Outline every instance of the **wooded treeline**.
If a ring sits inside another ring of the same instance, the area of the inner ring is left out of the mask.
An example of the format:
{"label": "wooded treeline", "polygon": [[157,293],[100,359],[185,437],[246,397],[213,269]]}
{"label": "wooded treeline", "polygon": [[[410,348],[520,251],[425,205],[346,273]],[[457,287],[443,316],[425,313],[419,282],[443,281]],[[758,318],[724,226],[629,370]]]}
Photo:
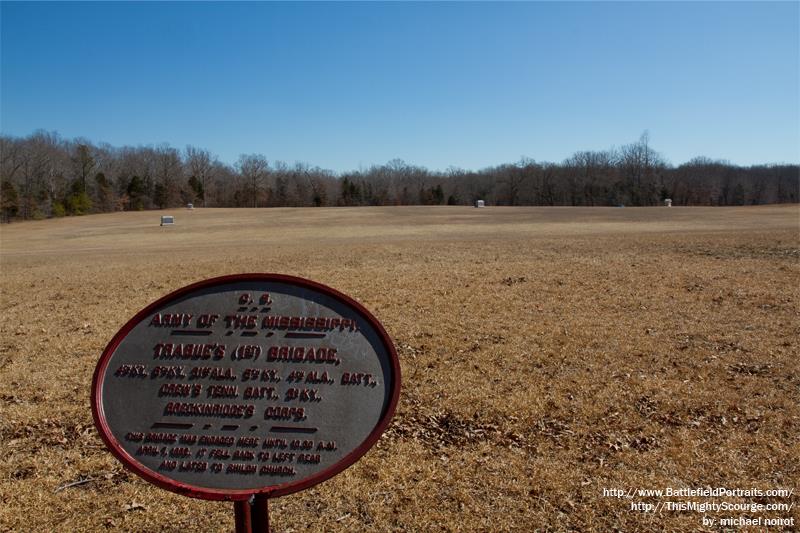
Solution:
{"label": "wooded treeline", "polygon": [[301,163],[290,165],[258,154],[242,155],[233,167],[221,162],[207,150],[190,146],[181,151],[168,145],[129,147],[115,147],[105,144],[95,145],[83,139],[66,140],[55,133],[38,131],[25,138],[0,136],[0,214],[4,221],[117,211],[168,208],[180,206],[244,207],[396,205],[470,205],[482,198],[489,205],[647,206],[660,204],[669,197],[675,205],[748,205],[772,203],[797,203],[800,198],[800,167],[796,165],[762,165],[743,167],[701,156],[679,166],[672,166],[650,145],[646,132],[638,141],[616,149],[578,152],[561,163],[538,162],[528,159],[475,171],[451,168],[444,172],[432,171],[396,159],[366,170],[338,173]]}

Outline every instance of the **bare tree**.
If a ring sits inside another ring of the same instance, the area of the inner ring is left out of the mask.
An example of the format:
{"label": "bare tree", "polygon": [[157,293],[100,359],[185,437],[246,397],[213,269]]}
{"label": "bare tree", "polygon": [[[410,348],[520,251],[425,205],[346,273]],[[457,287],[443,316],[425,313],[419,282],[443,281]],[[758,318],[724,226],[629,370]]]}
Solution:
{"label": "bare tree", "polygon": [[214,166],[210,151],[201,149],[191,146],[187,146],[185,152],[186,170],[189,175],[189,180],[194,179],[200,188],[196,192],[204,207],[208,204],[206,201],[209,181],[212,179],[212,174]]}
{"label": "bare tree", "polygon": [[619,164],[622,175],[625,192],[633,205],[651,205],[657,201],[657,192],[654,179],[657,171],[665,167],[665,162],[661,156],[650,147],[649,140],[649,134],[646,130],[641,136],[638,142],[623,146],[620,151],[620,159]]}
{"label": "bare tree", "polygon": [[602,201],[602,194],[603,184],[607,185],[611,178],[615,156],[612,151],[580,151],[564,161],[563,165],[566,176],[566,183],[571,205],[584,205],[593,206]]}
{"label": "bare tree", "polygon": [[519,162],[513,165],[503,165],[497,168],[499,177],[498,184],[502,187],[499,198],[507,205],[512,206],[519,205],[524,191],[529,184],[531,175],[530,168],[535,166],[535,162],[531,158],[522,157]]}
{"label": "bare tree", "polygon": [[242,154],[239,158],[237,165],[240,173],[249,187],[249,192],[252,196],[253,207],[258,207],[258,197],[259,189],[267,177],[269,169],[268,161],[263,155],[257,154],[252,154],[248,155]]}
{"label": "bare tree", "polygon": [[0,179],[7,181],[13,180],[16,174],[24,164],[24,159],[22,155],[23,140],[7,136],[0,136]]}
{"label": "bare tree", "polygon": [[180,186],[177,179],[182,175],[182,165],[178,150],[167,145],[160,145],[156,150],[156,168],[157,176],[159,180],[154,191],[154,201],[161,208],[178,205],[180,198]]}
{"label": "bare tree", "polygon": [[72,158],[76,178],[80,183],[80,192],[87,192],[87,179],[94,169],[96,164],[95,159],[92,154],[92,149],[87,141],[79,140],[75,146]]}

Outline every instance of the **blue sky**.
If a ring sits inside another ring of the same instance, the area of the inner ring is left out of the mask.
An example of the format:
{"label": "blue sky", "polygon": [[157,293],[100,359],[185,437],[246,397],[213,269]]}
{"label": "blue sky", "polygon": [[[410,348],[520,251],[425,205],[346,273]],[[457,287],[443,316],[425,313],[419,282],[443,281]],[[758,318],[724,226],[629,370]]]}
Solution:
{"label": "blue sky", "polygon": [[634,141],[647,129],[653,146],[675,165],[699,155],[745,164],[800,161],[800,2],[621,3],[56,3],[4,3],[0,4],[0,131],[22,137],[39,128],[118,146],[167,143],[180,148],[190,144],[209,149],[223,161],[233,163],[241,153],[262,153],[270,160],[301,161],[342,172],[397,158],[435,170],[452,166],[475,169],[529,157],[539,161],[560,161],[577,150],[602,149]]}

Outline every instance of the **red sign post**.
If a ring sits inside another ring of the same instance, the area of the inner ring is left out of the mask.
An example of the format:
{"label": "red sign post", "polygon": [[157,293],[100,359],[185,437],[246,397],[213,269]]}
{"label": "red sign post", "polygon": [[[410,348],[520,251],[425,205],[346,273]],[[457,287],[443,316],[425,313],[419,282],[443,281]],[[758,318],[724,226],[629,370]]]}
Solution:
{"label": "red sign post", "polygon": [[183,288],[161,298],[135,315],[110,341],[96,366],[91,393],[94,421],[107,447],[127,468],[157,486],[194,498],[235,501],[237,532],[268,531],[268,499],[311,487],[341,472],[363,456],[382,434],[393,416],[400,392],[400,369],[394,345],[377,319],[356,301],[329,287],[302,278],[273,274],[242,274],[206,280]]}

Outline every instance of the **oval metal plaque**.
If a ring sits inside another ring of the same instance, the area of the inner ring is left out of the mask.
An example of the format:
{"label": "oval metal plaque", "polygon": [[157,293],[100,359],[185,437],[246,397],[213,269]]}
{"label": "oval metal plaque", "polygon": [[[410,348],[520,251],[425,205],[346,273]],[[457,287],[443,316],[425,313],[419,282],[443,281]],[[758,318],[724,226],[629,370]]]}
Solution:
{"label": "oval metal plaque", "polygon": [[244,274],[210,279],[179,289],[148,306],[131,319],[109,342],[95,370],[92,392],[93,416],[101,436],[114,455],[138,475],[163,488],[197,498],[243,500],[254,494],[278,496],[301,490],[336,475],[359,459],[378,439],[394,413],[400,391],[400,370],[394,346],[380,323],[359,303],[329,287],[302,278],[273,274]]}

